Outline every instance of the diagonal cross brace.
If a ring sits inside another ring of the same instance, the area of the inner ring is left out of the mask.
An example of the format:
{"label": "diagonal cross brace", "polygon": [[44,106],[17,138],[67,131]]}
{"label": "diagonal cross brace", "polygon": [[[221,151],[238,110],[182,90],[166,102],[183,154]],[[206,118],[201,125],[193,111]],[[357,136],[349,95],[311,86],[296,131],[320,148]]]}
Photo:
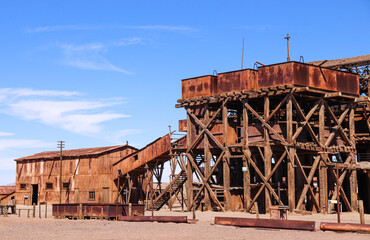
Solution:
{"label": "diagonal cross brace", "polygon": [[[223,207],[219,201],[218,200],[208,183],[200,170],[198,166],[195,162],[192,155],[188,153],[186,154],[192,165],[196,171],[199,175],[205,186],[209,192],[212,199],[221,209],[223,211],[225,211]],[[193,205],[192,203],[191,205]]]}
{"label": "diagonal cross brace", "polygon": [[[266,179],[266,181],[264,181],[262,185],[259,189],[255,196],[249,205],[246,210],[247,212],[250,211],[250,210],[254,203],[258,198],[260,194],[261,194],[263,190],[266,186],[266,185],[273,175],[285,157],[286,155],[286,151],[284,151],[284,152],[279,159],[275,165],[273,169]],[[281,201],[278,203],[283,205]],[[246,154],[248,153],[244,152],[242,153]],[[254,165],[253,167],[255,168]]]}

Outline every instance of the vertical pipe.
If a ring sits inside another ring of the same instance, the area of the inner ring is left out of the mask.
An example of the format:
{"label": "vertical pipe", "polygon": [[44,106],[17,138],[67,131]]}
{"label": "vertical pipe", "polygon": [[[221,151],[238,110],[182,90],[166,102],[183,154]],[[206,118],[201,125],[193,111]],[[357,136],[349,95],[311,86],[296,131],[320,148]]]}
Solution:
{"label": "vertical pipe", "polygon": [[340,205],[339,207],[340,202],[339,189],[339,177],[338,179],[339,173],[339,165],[337,162],[336,167],[336,177],[337,193],[337,213],[338,223],[340,223]]}

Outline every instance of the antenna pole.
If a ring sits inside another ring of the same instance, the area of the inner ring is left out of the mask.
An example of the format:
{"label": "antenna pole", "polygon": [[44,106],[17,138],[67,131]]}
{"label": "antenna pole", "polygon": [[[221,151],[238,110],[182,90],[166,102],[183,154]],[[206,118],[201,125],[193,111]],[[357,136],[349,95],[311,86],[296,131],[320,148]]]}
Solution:
{"label": "antenna pole", "polygon": [[244,51],[244,35],[243,37],[242,50],[242,58],[241,65],[241,69],[243,69],[243,65]]}

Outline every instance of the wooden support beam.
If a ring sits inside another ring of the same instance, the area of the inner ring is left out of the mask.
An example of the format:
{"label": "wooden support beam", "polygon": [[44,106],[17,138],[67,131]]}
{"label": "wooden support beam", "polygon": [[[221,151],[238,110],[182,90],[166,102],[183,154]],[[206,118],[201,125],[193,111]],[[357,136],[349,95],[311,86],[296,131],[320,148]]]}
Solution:
{"label": "wooden support beam", "polygon": [[[285,157],[287,153],[285,150],[275,165],[273,169],[267,178],[261,177],[262,173],[261,174],[257,167],[254,163],[250,164],[250,162],[254,162],[253,161],[250,156],[250,150],[248,149],[245,150],[243,150],[243,152],[245,155],[246,159],[248,159],[248,163],[253,166],[253,167],[257,173],[258,174],[259,174],[263,181],[262,185],[251,202],[249,204],[246,210],[244,211],[249,212],[253,205],[260,195],[265,187],[266,187],[271,191],[272,191],[273,196],[275,197],[277,201],[279,201],[278,197],[274,191],[273,190],[271,186],[268,182],[272,176],[278,168]],[[280,204],[283,205],[283,204],[280,198]]]}
{"label": "wooden support beam", "polygon": [[[349,181],[350,179],[351,202],[351,206],[353,211],[357,211],[358,207],[357,188],[357,173],[356,169],[351,169],[350,172]],[[349,117],[349,131],[350,141],[352,145],[355,149],[356,145],[355,140],[355,107],[352,103],[350,110]],[[350,164],[352,165],[356,164],[356,154],[355,152],[351,152],[351,160]]]}
{"label": "wooden support beam", "polygon": [[[225,153],[226,152],[222,152],[218,157],[210,172],[208,176],[205,176],[205,182],[208,183],[208,182],[211,177],[213,173],[216,169],[222,160]],[[193,203],[193,205],[197,203],[196,202],[200,195],[202,191],[205,187],[206,185],[203,183],[195,197]],[[187,207],[190,209],[191,207],[192,206]]]}
{"label": "wooden support beam", "polygon": [[278,133],[267,123],[266,122],[250,105],[246,102],[244,103],[247,108],[262,124],[265,127],[271,132],[280,140],[283,145],[287,145],[288,144],[282,136]]}
{"label": "wooden support beam", "polygon": [[[275,199],[279,202],[279,198],[272,187],[271,186],[267,179],[270,179],[273,174],[277,168],[278,166],[278,164],[276,164],[273,170],[267,178],[265,178],[257,166],[245,150],[243,150],[243,152],[247,159],[249,163],[254,169],[255,171],[263,181],[263,184],[259,190],[258,194],[256,194],[254,198],[250,204],[247,209],[247,213],[250,210],[253,205],[253,204],[257,199],[265,187],[267,187],[270,191]],[[280,164],[282,160],[285,157],[281,157],[280,161],[279,159],[279,164]],[[282,204],[281,200],[280,199],[280,204]]]}
{"label": "wooden support beam", "polygon": [[[327,166],[323,162],[327,161],[328,155],[327,153],[322,153],[321,156],[322,161],[320,161],[319,166],[319,188],[320,206],[322,213],[326,214],[328,210],[328,191],[327,170]],[[319,139],[321,144],[324,145],[325,143],[325,106],[322,99],[321,100],[319,112]]]}
{"label": "wooden support beam", "polygon": [[306,175],[299,158],[297,154],[295,154],[295,158],[296,156],[295,162],[300,169],[303,176],[306,182],[304,186],[303,190],[298,201],[296,208],[296,210],[300,210],[300,208],[306,196],[308,190],[311,195],[316,208],[317,212],[320,212],[320,207],[318,202],[316,198],[315,199],[315,195],[311,186],[311,183],[315,173],[320,161],[321,157],[322,156],[317,156],[312,166],[308,178]]}
{"label": "wooden support beam", "polygon": [[[295,149],[291,147],[287,149],[288,153],[287,171],[288,191],[288,201],[289,211],[292,213],[295,208],[295,179],[294,158],[296,150],[297,149]],[[287,140],[288,144],[293,144],[293,126],[292,122],[293,118],[292,107],[292,98],[290,97],[287,102],[286,109],[287,127]]]}
{"label": "wooden support beam", "polygon": [[[264,151],[263,159],[264,161],[264,172],[265,176],[269,176],[271,170],[272,150],[271,152],[270,142],[269,131],[264,126],[264,140],[265,144]],[[264,117],[265,119],[269,118],[270,106],[270,100],[267,96],[264,99]],[[271,197],[268,189],[266,187],[265,190],[265,208],[268,212],[271,206]]]}
{"label": "wooden support beam", "polygon": [[[243,199],[244,199],[243,203],[244,207],[244,211],[247,211],[247,208],[250,203],[251,199],[250,175],[250,165],[247,160],[246,157],[243,157],[243,169],[244,167],[243,174]],[[248,121],[249,123],[248,116],[248,111],[244,103],[243,105],[243,141],[245,152],[251,156],[251,153],[248,146]]]}
{"label": "wooden support beam", "polygon": [[230,200],[231,196],[230,191],[230,160],[229,155],[230,155],[227,148],[228,144],[228,129],[229,125],[228,120],[228,111],[226,102],[224,102],[223,105],[222,116],[223,130],[224,142],[226,149],[226,153],[223,158],[223,175],[224,195],[224,207],[226,211],[230,210]]}
{"label": "wooden support beam", "polygon": [[[208,137],[206,134],[204,137],[204,172],[205,176],[208,176],[210,172],[211,168],[211,163],[212,153],[210,152],[209,145]],[[211,204],[209,194],[207,191],[204,191],[204,197],[205,209],[206,211],[211,210]],[[207,103],[205,106],[205,114],[204,119],[207,124],[209,120],[209,106]]]}
{"label": "wooden support beam", "polygon": [[[206,187],[210,194],[210,196],[215,203],[220,207],[221,211],[225,211],[224,207],[221,204],[218,200],[217,197],[212,190],[212,188],[210,187],[208,182],[203,175],[195,161],[192,155],[188,153],[187,154],[188,160],[190,161],[192,165],[195,169],[195,170],[198,174],[202,181],[205,187]],[[189,204],[188,209],[189,211],[189,207],[193,206],[194,204],[195,199]]]}
{"label": "wooden support beam", "polygon": [[[186,165],[187,173],[186,190],[187,202],[187,206],[190,206],[193,200],[193,172],[192,167],[190,161],[187,161]],[[189,115],[187,115],[187,138],[186,138],[188,148],[191,144],[192,134],[192,125],[191,120]],[[190,210],[189,208],[188,211]]]}

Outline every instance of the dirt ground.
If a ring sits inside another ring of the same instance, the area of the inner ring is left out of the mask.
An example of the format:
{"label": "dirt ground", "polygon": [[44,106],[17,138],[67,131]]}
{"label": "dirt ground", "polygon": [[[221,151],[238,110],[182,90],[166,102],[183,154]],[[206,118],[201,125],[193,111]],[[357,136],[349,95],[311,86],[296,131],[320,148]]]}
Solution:
{"label": "dirt ground", "polygon": [[[38,216],[38,209],[35,218],[27,218],[27,212],[23,211],[20,218],[16,215],[0,216],[0,239],[111,239],[246,239],[250,240],[255,239],[316,239],[334,240],[349,239],[370,239],[370,234],[325,232],[321,231],[309,232],[305,231],[266,229],[240,228],[229,226],[213,225],[214,217],[220,216],[256,218],[256,215],[237,212],[229,212],[225,213],[213,212],[196,212],[196,217],[200,221],[194,224],[156,223],[148,223],[144,222],[138,223],[102,220],[79,220],[57,219],[52,218],[50,205],[48,211],[48,218],[45,219],[44,205],[42,206],[41,219]],[[320,222],[336,222],[336,215],[324,215],[320,214],[306,215],[290,214],[287,219],[296,220],[310,220],[316,222],[316,227],[319,227]],[[158,212],[153,212],[155,216],[187,216],[192,219],[192,212],[182,212],[178,210],[171,211],[165,209]],[[356,213],[342,213],[341,217],[342,223],[359,223],[359,215]],[[365,218],[366,223],[370,223],[370,215],[366,215]],[[260,215],[260,218],[269,218],[269,215]],[[151,215],[151,212],[146,212],[146,215]],[[24,209],[30,207],[21,206]]]}

